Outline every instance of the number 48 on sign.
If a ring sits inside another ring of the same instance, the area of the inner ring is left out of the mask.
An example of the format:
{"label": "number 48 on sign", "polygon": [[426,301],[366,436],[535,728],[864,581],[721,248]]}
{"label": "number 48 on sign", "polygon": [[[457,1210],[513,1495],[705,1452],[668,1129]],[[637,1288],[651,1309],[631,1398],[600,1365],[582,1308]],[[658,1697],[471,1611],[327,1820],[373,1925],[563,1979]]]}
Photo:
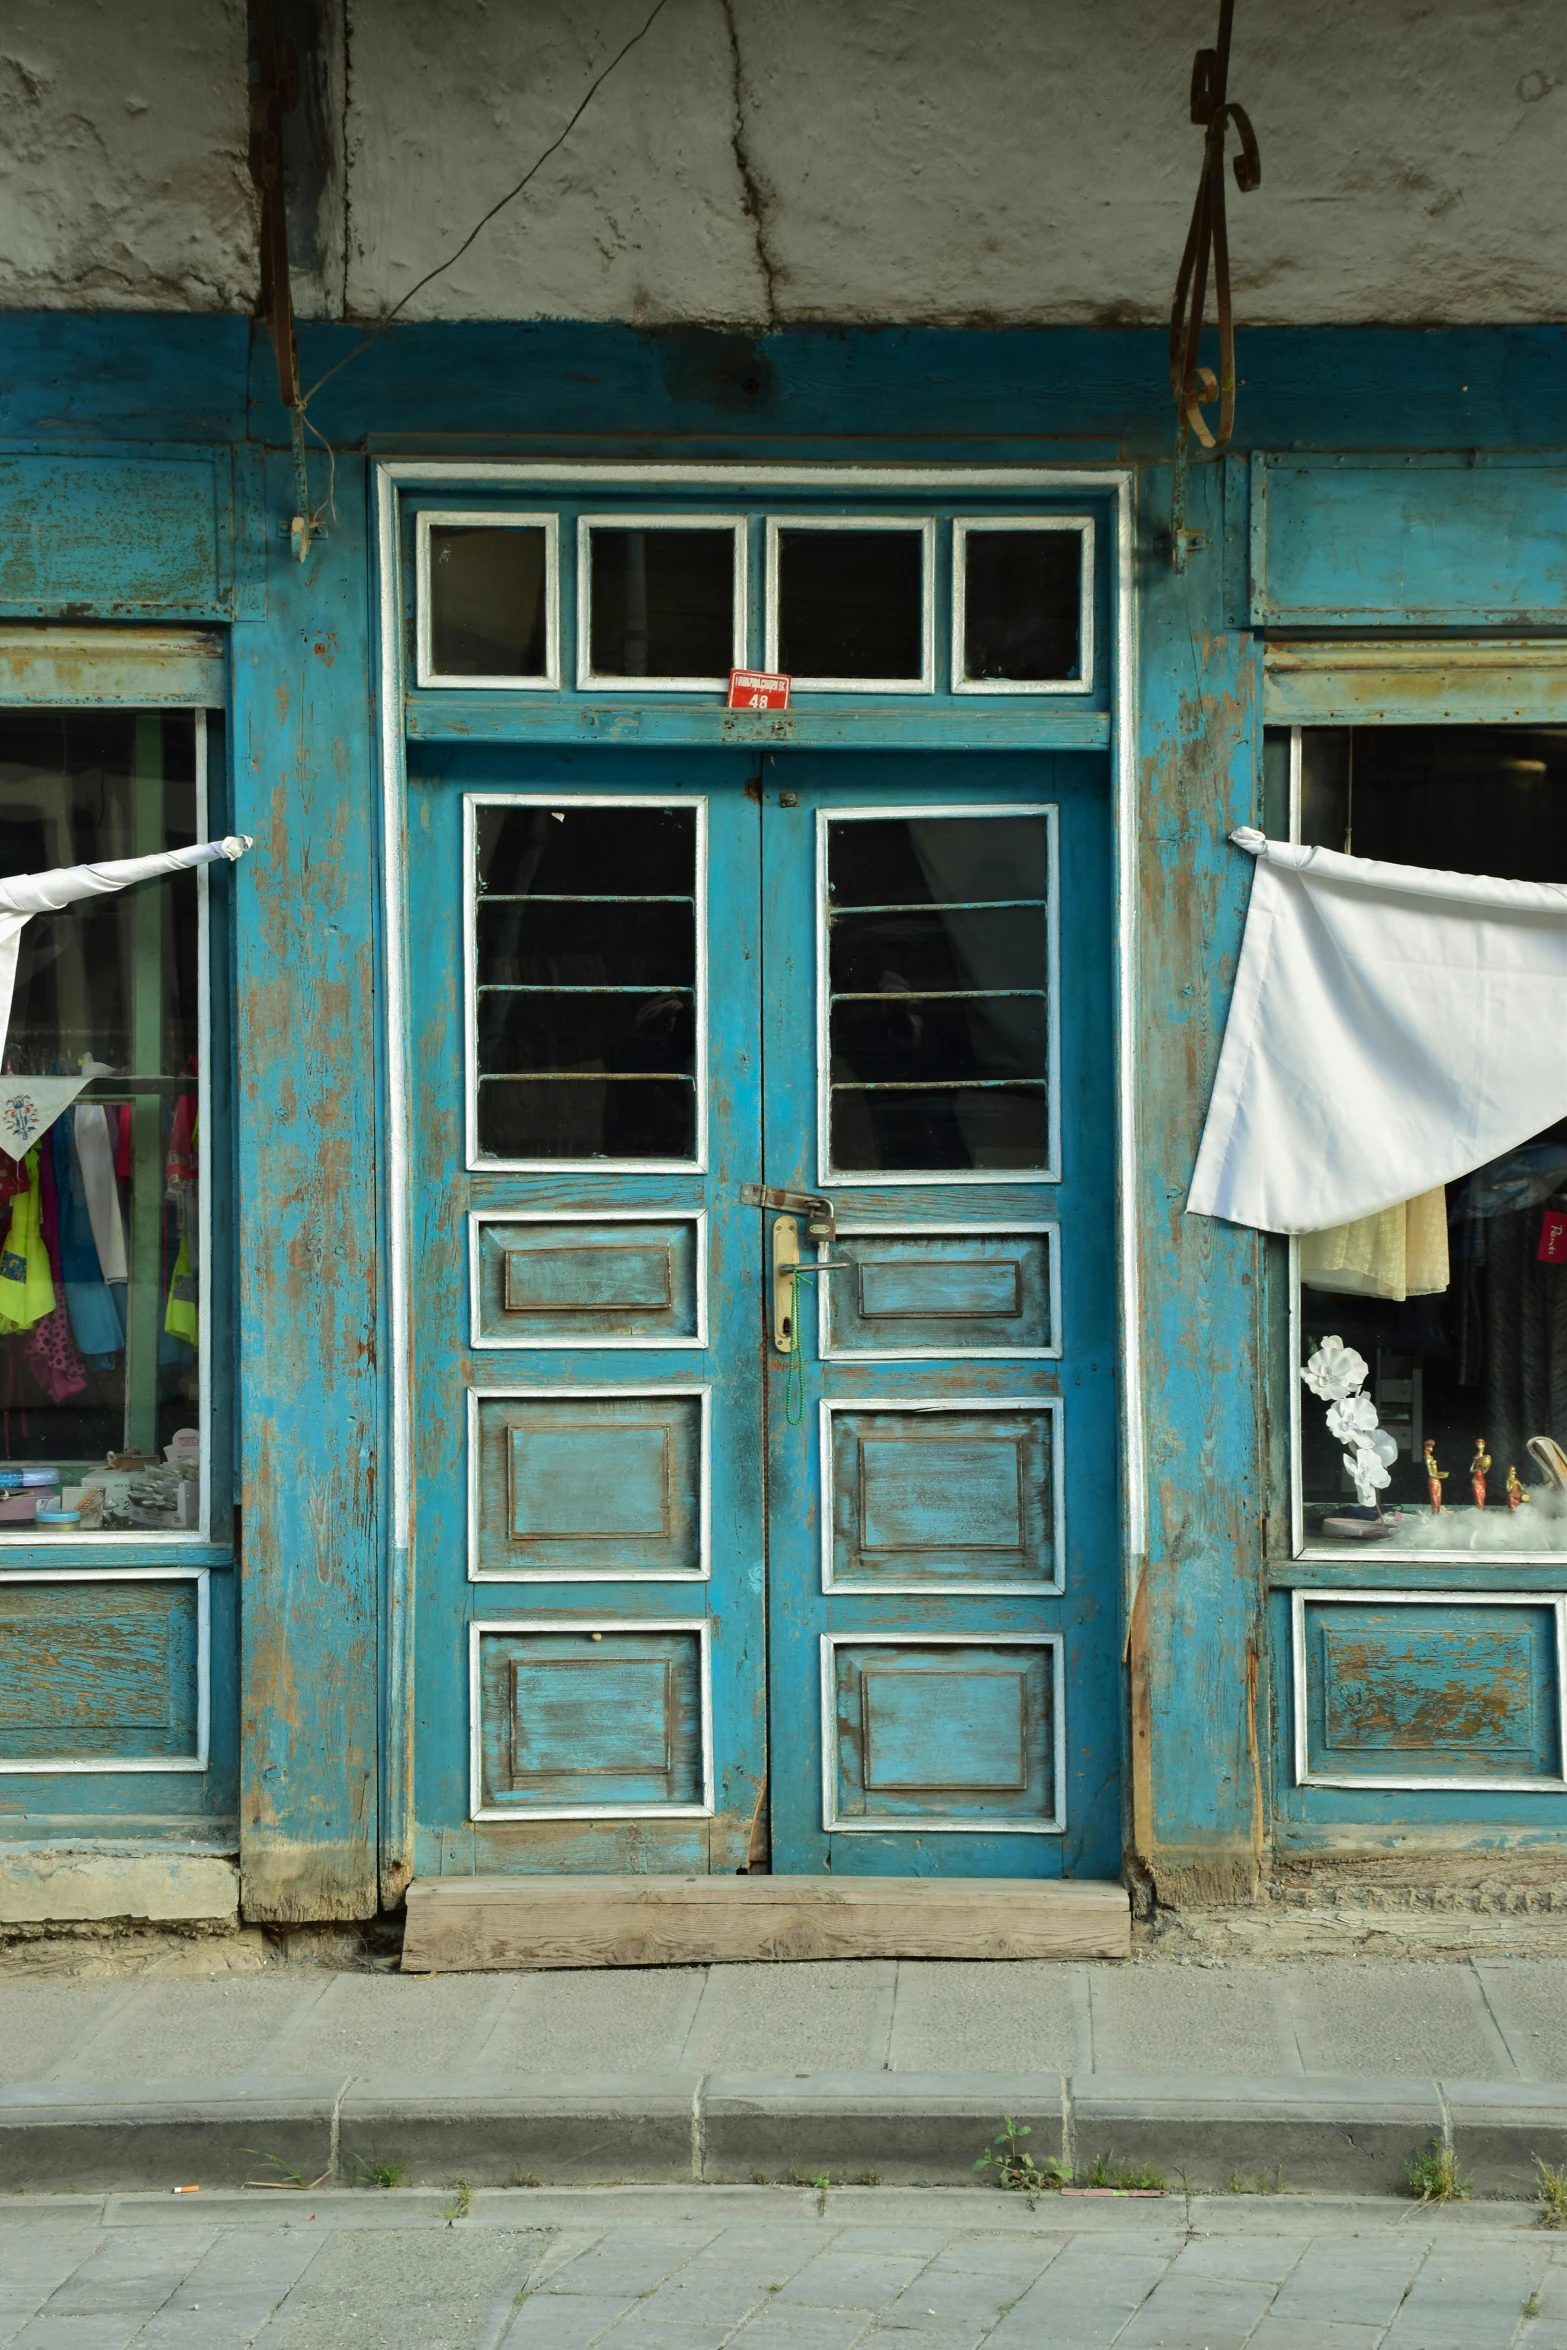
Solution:
{"label": "number 48 on sign", "polygon": [[734,669],[730,674],[727,704],[728,708],[762,711],[787,709],[792,678],[787,674]]}

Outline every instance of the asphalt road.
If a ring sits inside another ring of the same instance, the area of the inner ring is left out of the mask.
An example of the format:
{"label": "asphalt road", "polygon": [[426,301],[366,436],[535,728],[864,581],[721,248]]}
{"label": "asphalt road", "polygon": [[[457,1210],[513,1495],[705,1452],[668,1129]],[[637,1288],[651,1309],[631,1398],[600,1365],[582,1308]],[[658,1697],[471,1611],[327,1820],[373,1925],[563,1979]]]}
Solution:
{"label": "asphalt road", "polygon": [[1471,2204],[1451,2209],[1303,2197],[1026,2200],[992,2192],[681,2188],[455,2194],[420,2191],[10,2198],[0,2205],[0,2344],[12,2350],[516,2350],[936,2350],[1395,2350],[1567,2350],[1567,2236],[1541,2232],[1528,2206]]}

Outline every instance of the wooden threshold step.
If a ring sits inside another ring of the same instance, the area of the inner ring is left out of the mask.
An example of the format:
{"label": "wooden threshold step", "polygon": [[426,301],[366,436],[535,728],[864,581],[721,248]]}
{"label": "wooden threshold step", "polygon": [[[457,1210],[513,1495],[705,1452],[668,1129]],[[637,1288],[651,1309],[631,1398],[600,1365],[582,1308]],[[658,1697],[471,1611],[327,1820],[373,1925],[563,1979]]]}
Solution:
{"label": "wooden threshold step", "polygon": [[402,1969],[411,1972],[610,1967],[899,1957],[979,1960],[1128,1958],[1130,1951],[1130,1901],[1123,1885],[1104,1881],[745,1876],[519,1875],[415,1880],[409,1887]]}

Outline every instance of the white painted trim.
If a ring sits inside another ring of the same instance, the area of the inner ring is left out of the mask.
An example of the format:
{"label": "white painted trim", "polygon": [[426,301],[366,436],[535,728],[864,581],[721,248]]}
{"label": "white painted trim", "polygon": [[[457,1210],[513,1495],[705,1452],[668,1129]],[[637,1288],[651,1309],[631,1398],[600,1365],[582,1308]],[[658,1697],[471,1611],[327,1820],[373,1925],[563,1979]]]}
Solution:
{"label": "white painted trim", "polygon": [[[463,795],[464,1084],[466,1109],[466,1165],[470,1172],[617,1175],[693,1174],[707,1172],[711,1041],[708,1030],[708,919],[709,839],[708,794],[637,794],[586,792],[569,789],[553,792],[466,791]],[[695,811],[694,903],[694,1027],[696,1155],[684,1160],[584,1158],[521,1159],[480,1156],[478,1148],[477,991],[477,809],[482,806],[688,808]]]}
{"label": "white painted trim", "polygon": [[1139,873],[1135,499],[1136,472],[1127,465],[1021,466],[596,462],[406,459],[373,459],[379,598],[379,722],[384,980],[383,1029],[387,1076],[387,1320],[391,1357],[388,1667],[390,1752],[406,1753],[412,1734],[412,1339],[408,1290],[409,1148],[405,962],[404,744],[397,583],[399,574],[398,495],[403,487],[457,485],[499,487],[722,487],[751,496],[797,486],[840,496],[885,489],[947,497],[968,489],[1014,495],[1053,490],[1114,499],[1114,664],[1111,702],[1117,1072],[1117,1281],[1120,1312],[1120,1425],[1122,1444],[1123,1607],[1129,1621],[1146,1563],[1148,1523],[1142,1357],[1138,1133],[1140,1050],[1138,1011]]}
{"label": "white painted trim", "polygon": [[[431,510],[415,513],[415,611],[416,683],[420,688],[491,692],[531,692],[558,691],[561,683],[559,567],[559,516],[553,512],[525,513],[501,510]],[[432,527],[540,529],[545,536],[545,669],[540,673],[483,675],[439,673],[435,670],[431,645],[432,619],[429,567],[429,538]]]}
{"label": "white painted trim", "polygon": [[[950,692],[965,696],[1031,696],[1085,695],[1093,691],[1095,680],[1094,618],[1096,585],[1094,521],[1092,517],[1007,515],[992,517],[954,517],[952,525]],[[971,532],[1035,533],[1044,531],[1077,531],[1081,540],[1078,674],[1068,679],[1029,681],[970,679],[964,673],[966,621],[966,541]]]}
{"label": "white painted trim", "polygon": [[[470,1584],[534,1585],[707,1584],[712,1580],[711,1483],[712,1384],[706,1382],[580,1386],[560,1385],[467,1389],[467,1579]],[[546,1401],[558,1405],[635,1397],[697,1398],[699,1406],[699,1567],[695,1570],[569,1569],[565,1568],[485,1570],[480,1567],[480,1487],[479,1424],[481,1403],[494,1402]]]}
{"label": "white painted trim", "polygon": [[[470,1210],[467,1220],[470,1315],[470,1346],[474,1351],[594,1353],[613,1351],[705,1350],[708,1339],[709,1210],[680,1208],[615,1207],[582,1209]],[[682,1223],[694,1226],[695,1334],[690,1336],[632,1336],[507,1338],[483,1336],[481,1329],[480,1298],[480,1230],[481,1226],[535,1224],[659,1224]]]}
{"label": "white painted trim", "polygon": [[[200,1447],[198,1466],[198,1524],[200,1540],[210,1542],[212,1517],[213,1387],[211,1302],[212,1160],[211,1138],[212,972],[211,966],[210,865],[197,868],[197,1155],[198,1323],[197,1364]],[[203,709],[195,712],[196,838],[204,844],[210,837],[210,819],[207,712]],[[238,1385],[235,1381],[230,1418],[230,1444],[238,1443]]]}
{"label": "white painted trim", "polygon": [[[1291,1593],[1291,1626],[1295,1780],[1298,1785],[1371,1790],[1380,1792],[1449,1791],[1544,1794],[1567,1792],[1567,1609],[1567,1593],[1438,1590],[1296,1589]],[[1556,1778],[1447,1775],[1391,1776],[1311,1772],[1308,1767],[1305,1613],[1307,1603],[1387,1606],[1524,1607],[1549,1610],[1553,1616],[1557,1707],[1558,1774]]]}
{"label": "white painted trim", "polygon": [[898,678],[793,678],[791,695],[824,694],[883,697],[934,694],[935,686],[936,519],[867,512],[848,515],[801,515],[767,516],[765,526],[764,670],[776,672],[779,667],[779,537],[781,531],[919,532],[922,543],[921,638],[921,670],[917,676]]}
{"label": "white painted trim", "polygon": [[195,1583],[197,1603],[197,1691],[196,1750],[193,1756],[169,1758],[0,1759],[0,1776],[205,1773],[209,1765],[211,1716],[210,1570],[202,1567],[159,1566],[130,1570],[74,1569],[10,1571],[0,1578],[0,1589],[21,1585],[99,1583],[122,1586],[130,1582],[179,1581]]}
{"label": "white painted trim", "polygon": [[[1062,1634],[879,1633],[866,1630],[820,1634],[821,1688],[822,1824],[824,1834],[878,1834],[1063,1835],[1066,1830],[1066,1753],[1064,1639]],[[1050,1820],[964,1820],[898,1816],[846,1821],[837,1812],[838,1773],[836,1700],[834,1654],[839,1646],[1048,1648],[1052,1650],[1054,1815]]]}
{"label": "white painted trim", "polygon": [[[1065,1405],[1061,1396],[907,1398],[896,1396],[824,1399],[819,1402],[820,1557],[822,1591],[860,1596],[1063,1597],[1066,1564],[1064,1479]],[[886,1417],[920,1414],[961,1414],[971,1417],[987,1414],[1042,1413],[1051,1418],[1051,1535],[1056,1574],[1048,1581],[913,1580],[837,1581],[834,1574],[834,1525],[832,1467],[832,1419],[837,1413],[871,1413]]]}
{"label": "white painted trim", "polygon": [[591,533],[600,528],[655,530],[730,529],[734,543],[730,668],[745,668],[749,626],[748,519],[745,515],[641,513],[597,511],[579,514],[577,532],[576,632],[575,679],[579,690],[634,695],[726,693],[729,674],[718,677],[652,675],[639,677],[594,671],[591,665]]}
{"label": "white painted trim", "polygon": [[[706,1618],[658,1618],[652,1619],[532,1617],[512,1619],[473,1618],[469,1624],[470,1812],[471,1820],[632,1819],[678,1819],[711,1817],[716,1810],[711,1675],[711,1626]],[[590,1634],[596,1631],[619,1634],[693,1632],[698,1635],[703,1801],[697,1804],[527,1806],[523,1807],[484,1806],[482,1798],[480,1647],[485,1634]]]}
{"label": "white painted trim", "polygon": [[[817,1149],[818,1182],[821,1189],[998,1186],[1025,1187],[1062,1181],[1059,935],[1059,822],[1056,802],[987,803],[971,805],[935,801],[923,805],[819,807],[816,812],[815,910],[817,995],[816,1032]],[[1040,816],[1046,820],[1047,1147],[1050,1160],[1045,1168],[918,1170],[886,1169],[840,1171],[830,1165],[831,1044],[830,1035],[830,956],[828,912],[828,827],[843,822],[912,819],[989,819]]]}
{"label": "white painted trim", "polygon": [[831,1343],[832,1278],[817,1278],[818,1350],[821,1361],[853,1364],[908,1360],[969,1361],[1059,1360],[1063,1354],[1061,1297],[1062,1289],[1059,1221],[1016,1219],[989,1222],[945,1223],[901,1222],[837,1223],[834,1243],[817,1242],[818,1262],[826,1264],[838,1243],[862,1237],[973,1237],[977,1235],[1047,1236],[1048,1240],[1049,1315],[1052,1343],[1040,1348],[930,1347],[838,1348]]}
{"label": "white painted trim", "polygon": [[1112,704],[1115,926],[1114,976],[1117,1052],[1118,1234],[1120,1329],[1120,1410],[1123,1454],[1124,1608],[1128,1624],[1137,1598],[1148,1548],[1145,1427],[1142,1364],[1138,1120],[1140,1063],[1138,902],[1140,885],[1137,717],[1138,662],[1134,522],[1135,471],[1123,468],[1101,477],[1101,486],[1113,486],[1116,503],[1115,566],[1116,645]]}

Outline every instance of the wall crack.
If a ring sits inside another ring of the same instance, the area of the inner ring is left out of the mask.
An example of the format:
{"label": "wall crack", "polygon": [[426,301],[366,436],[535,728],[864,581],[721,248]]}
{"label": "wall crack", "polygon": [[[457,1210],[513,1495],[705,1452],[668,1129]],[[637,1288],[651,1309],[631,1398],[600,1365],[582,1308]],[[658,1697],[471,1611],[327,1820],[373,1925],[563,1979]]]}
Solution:
{"label": "wall crack", "polygon": [[721,0],[730,52],[732,92],[731,146],[741,185],[742,208],[751,228],[757,267],[762,280],[767,327],[771,332],[781,325],[778,302],[778,268],[769,246],[767,212],[769,202],[748,146],[744,71],[735,13],[735,0]]}

